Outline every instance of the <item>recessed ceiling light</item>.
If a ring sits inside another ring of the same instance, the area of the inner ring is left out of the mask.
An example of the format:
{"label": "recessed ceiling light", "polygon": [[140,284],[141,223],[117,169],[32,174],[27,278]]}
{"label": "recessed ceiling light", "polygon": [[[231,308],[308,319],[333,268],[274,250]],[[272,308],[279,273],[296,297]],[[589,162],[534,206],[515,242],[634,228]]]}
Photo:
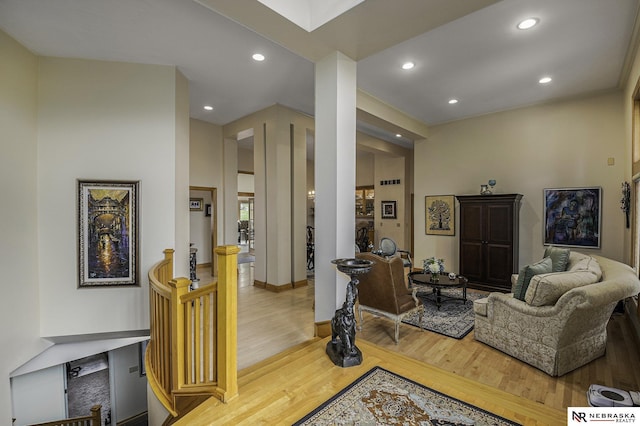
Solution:
{"label": "recessed ceiling light", "polygon": [[265,56],[264,55],[259,53],[256,53],[252,55],[252,58],[256,61],[263,61],[265,60]]}
{"label": "recessed ceiling light", "polygon": [[547,76],[540,78],[539,81],[540,84],[547,84],[551,82],[552,80],[552,78]]}
{"label": "recessed ceiling light", "polygon": [[402,135],[398,133],[398,134],[395,135],[396,138],[401,138],[402,136]]}
{"label": "recessed ceiling light", "polygon": [[523,30],[529,29],[533,27],[539,23],[539,19],[537,18],[527,18],[517,24],[517,28]]}
{"label": "recessed ceiling light", "polygon": [[204,109],[208,111],[212,111],[213,109],[213,107],[209,105],[205,105],[204,108]]}
{"label": "recessed ceiling light", "polygon": [[451,99],[447,102],[450,104],[454,104],[458,103],[458,100],[454,98],[455,99]]}
{"label": "recessed ceiling light", "polygon": [[402,65],[402,69],[407,70],[411,69],[416,65],[412,62],[407,62]]}

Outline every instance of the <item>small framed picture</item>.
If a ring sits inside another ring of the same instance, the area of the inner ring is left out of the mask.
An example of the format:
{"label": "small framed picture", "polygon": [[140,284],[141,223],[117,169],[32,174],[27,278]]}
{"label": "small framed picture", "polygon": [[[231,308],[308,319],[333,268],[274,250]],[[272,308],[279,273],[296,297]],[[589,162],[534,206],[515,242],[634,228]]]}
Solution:
{"label": "small framed picture", "polygon": [[455,235],[455,206],[454,195],[439,195],[437,196],[425,196],[425,234],[430,235],[446,235],[451,236]]}
{"label": "small framed picture", "polygon": [[381,201],[381,212],[382,210],[381,217],[383,219],[396,219],[397,217],[396,201]]}
{"label": "small framed picture", "polygon": [[190,198],[190,211],[202,211],[203,209],[203,199],[201,198]]}

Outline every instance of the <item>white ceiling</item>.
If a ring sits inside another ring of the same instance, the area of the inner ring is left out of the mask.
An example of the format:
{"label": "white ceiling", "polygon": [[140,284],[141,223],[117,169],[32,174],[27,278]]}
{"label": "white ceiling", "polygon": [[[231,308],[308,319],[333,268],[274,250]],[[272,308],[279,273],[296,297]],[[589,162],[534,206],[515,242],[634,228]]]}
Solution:
{"label": "white ceiling", "polygon": [[[0,0],[0,28],[38,55],[174,65],[190,80],[191,117],[222,125],[276,103],[314,115],[314,61],[337,49],[358,61],[358,88],[429,125],[542,102],[617,89],[628,68],[627,59],[634,35],[639,0],[366,0],[310,33],[255,0]],[[540,24],[527,32],[515,29],[518,20],[532,16],[540,18]],[[409,59],[417,64],[412,70],[404,71],[399,66]],[[263,62],[252,61],[251,54],[259,51],[267,57]],[[554,80],[544,87],[536,81],[545,74]],[[358,128],[375,134],[375,127],[362,122]],[[460,100],[455,106],[446,103],[452,96]],[[202,110],[206,103],[215,108],[210,112]]]}

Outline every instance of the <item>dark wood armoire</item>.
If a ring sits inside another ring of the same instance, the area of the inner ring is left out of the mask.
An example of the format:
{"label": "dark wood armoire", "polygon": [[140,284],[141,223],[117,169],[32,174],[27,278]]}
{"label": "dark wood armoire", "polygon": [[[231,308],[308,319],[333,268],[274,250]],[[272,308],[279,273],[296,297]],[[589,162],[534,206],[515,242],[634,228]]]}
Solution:
{"label": "dark wood armoire", "polygon": [[511,288],[511,275],[518,272],[518,259],[519,241],[518,237],[521,194],[496,194],[494,195],[462,195],[456,196],[460,204],[459,273],[469,279],[469,287],[490,291],[500,291],[509,292]]}

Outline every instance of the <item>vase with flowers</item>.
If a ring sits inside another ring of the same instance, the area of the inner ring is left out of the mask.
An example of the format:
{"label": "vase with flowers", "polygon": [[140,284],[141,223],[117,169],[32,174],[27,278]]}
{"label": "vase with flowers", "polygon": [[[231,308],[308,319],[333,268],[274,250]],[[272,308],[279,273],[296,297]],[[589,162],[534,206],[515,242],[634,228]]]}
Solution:
{"label": "vase with flowers", "polygon": [[439,280],[440,274],[444,272],[444,259],[441,259],[433,257],[423,260],[424,274],[431,274],[431,282],[438,282]]}

